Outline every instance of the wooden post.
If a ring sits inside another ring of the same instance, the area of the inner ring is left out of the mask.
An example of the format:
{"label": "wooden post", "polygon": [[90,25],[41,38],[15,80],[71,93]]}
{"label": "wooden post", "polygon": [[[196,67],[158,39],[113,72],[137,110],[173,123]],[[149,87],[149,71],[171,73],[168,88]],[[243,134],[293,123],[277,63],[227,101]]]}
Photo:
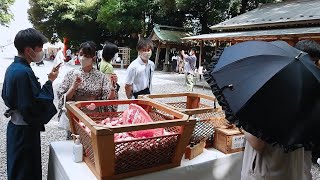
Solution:
{"label": "wooden post", "polygon": [[159,64],[159,57],[161,48],[160,47],[161,43],[159,40],[157,47],[156,55],[155,64],[155,68],[157,68]]}
{"label": "wooden post", "polygon": [[[188,145],[191,138],[192,133],[194,130],[195,124],[193,125],[190,124],[183,127],[183,131],[179,138],[179,140],[177,146],[178,147],[186,147]],[[183,154],[184,154],[186,149],[184,148],[178,148],[175,153],[175,155],[172,160],[174,164],[180,165]]]}
{"label": "wooden post", "polygon": [[169,51],[170,47],[167,43],[166,45],[166,51],[165,60],[165,64],[169,64]]}
{"label": "wooden post", "polygon": [[201,66],[202,62],[203,46],[204,43],[202,39],[200,42],[200,49],[199,62],[199,68]]}
{"label": "wooden post", "polygon": [[215,45],[214,50],[214,56],[216,53],[218,45],[218,41],[216,40],[214,41]]}
{"label": "wooden post", "polygon": [[199,97],[187,96],[187,109],[192,109],[199,108],[200,104],[200,99]]}
{"label": "wooden post", "polygon": [[96,171],[100,179],[106,179],[106,177],[110,177],[114,175],[115,173],[114,166],[115,168],[115,151],[114,136],[115,135],[112,134],[108,135],[102,135],[104,136],[94,135],[92,137],[92,144],[94,153],[94,157],[96,169]]}

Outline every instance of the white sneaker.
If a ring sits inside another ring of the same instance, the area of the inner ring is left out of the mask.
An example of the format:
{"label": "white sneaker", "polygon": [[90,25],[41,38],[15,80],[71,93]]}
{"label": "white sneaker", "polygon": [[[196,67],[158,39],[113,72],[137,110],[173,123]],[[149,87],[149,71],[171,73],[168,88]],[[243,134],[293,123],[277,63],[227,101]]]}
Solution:
{"label": "white sneaker", "polygon": [[317,162],[320,166],[320,158],[319,159],[318,157]]}

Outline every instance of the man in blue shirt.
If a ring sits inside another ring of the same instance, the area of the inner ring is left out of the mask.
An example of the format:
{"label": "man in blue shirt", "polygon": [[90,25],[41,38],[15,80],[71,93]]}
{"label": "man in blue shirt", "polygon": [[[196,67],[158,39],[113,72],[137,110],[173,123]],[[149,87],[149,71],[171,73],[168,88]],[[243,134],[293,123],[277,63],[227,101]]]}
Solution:
{"label": "man in blue shirt", "polygon": [[48,123],[53,116],[57,113],[57,111],[53,103],[54,95],[52,87],[52,83],[56,78],[59,72],[58,67],[54,68],[48,75],[48,80],[42,88],[30,66],[30,62],[40,62],[43,57],[42,45],[48,41],[41,33],[34,29],[31,28],[19,31],[15,37],[14,44],[19,54],[14,58],[14,62],[7,68],[3,85],[2,93],[2,97],[8,109],[5,114],[6,117],[11,117],[7,127],[7,168],[8,180],[42,180],[41,154],[40,131],[44,131],[44,124]]}

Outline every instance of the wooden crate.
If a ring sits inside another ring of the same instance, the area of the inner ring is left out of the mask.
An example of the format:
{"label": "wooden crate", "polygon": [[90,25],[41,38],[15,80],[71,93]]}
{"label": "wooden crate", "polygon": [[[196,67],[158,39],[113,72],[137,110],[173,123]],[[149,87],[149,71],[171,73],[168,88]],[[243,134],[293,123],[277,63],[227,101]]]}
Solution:
{"label": "wooden crate", "polygon": [[238,128],[229,129],[225,129],[217,128],[215,132],[213,147],[222,152],[226,154],[234,153],[236,152],[243,151],[245,146],[245,141],[244,134],[240,132]]}
{"label": "wooden crate", "polygon": [[[188,116],[157,103],[146,100],[115,100],[111,101],[87,101],[67,103],[67,110],[72,132],[80,135],[80,140],[84,147],[84,160],[88,166],[99,180],[105,180],[120,179],[179,166],[186,147],[187,146],[196,122],[194,119],[188,119]],[[109,106],[117,106],[121,109],[122,106],[127,106],[132,103],[136,104],[142,107],[147,111],[154,122],[143,124],[126,125],[111,127],[99,124],[104,119],[108,117],[121,117],[123,112],[107,112],[106,108]],[[156,128],[165,128],[166,130],[175,133],[168,135],[163,135],[159,137],[143,138],[118,142],[114,140],[114,135],[118,133],[129,132]],[[85,107],[93,102],[97,106],[96,110],[90,111]]]}
{"label": "wooden crate", "polygon": [[[225,118],[225,114],[222,110],[221,106],[219,106],[215,97],[197,93],[186,92],[188,93],[157,94],[139,96],[140,99],[148,99],[165,104],[169,107],[188,115],[193,117],[197,119],[197,121],[191,140],[196,144],[207,139],[206,143],[207,147],[213,146],[214,129],[228,123]],[[179,102],[173,98],[183,98],[186,100]],[[205,100],[208,103],[204,103]],[[215,102],[217,106],[215,108]]]}
{"label": "wooden crate", "polygon": [[131,49],[126,47],[118,47],[119,50],[118,55],[121,56],[122,60],[123,60],[123,64],[127,66],[130,64],[130,53]]}

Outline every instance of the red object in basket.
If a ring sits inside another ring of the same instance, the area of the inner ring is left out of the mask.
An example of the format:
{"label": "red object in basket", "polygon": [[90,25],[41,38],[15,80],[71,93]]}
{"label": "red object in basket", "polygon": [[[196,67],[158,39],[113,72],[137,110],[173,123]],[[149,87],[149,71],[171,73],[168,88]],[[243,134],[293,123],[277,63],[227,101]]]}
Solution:
{"label": "red object in basket", "polygon": [[135,104],[130,104],[129,107],[129,109],[124,111],[122,116],[123,124],[133,124],[144,123],[153,122],[153,121],[147,112],[141,107]]}

